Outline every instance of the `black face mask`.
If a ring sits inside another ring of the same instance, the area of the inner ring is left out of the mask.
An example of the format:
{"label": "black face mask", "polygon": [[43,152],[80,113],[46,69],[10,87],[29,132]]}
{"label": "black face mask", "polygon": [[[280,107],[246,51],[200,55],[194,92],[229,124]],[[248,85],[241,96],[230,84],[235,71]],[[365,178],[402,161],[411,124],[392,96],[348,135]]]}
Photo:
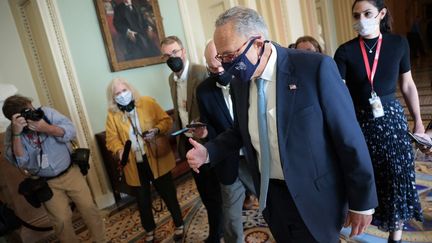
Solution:
{"label": "black face mask", "polygon": [[174,72],[178,72],[182,70],[183,68],[183,62],[181,58],[179,57],[170,57],[166,62],[170,69]]}
{"label": "black face mask", "polygon": [[117,103],[117,107],[122,111],[128,112],[132,111],[135,107],[135,104],[133,99],[128,105],[124,106]]}
{"label": "black face mask", "polygon": [[230,73],[222,71],[223,72],[217,73],[210,73],[210,77],[212,77],[216,78],[216,80],[220,85],[225,86],[229,84],[233,77]]}

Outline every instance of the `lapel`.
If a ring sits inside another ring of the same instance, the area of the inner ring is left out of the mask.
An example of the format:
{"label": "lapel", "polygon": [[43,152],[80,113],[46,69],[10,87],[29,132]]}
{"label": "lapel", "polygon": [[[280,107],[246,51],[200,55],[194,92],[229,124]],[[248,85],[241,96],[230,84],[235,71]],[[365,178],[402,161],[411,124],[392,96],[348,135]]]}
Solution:
{"label": "lapel", "polygon": [[[282,155],[286,154],[283,150],[285,147],[284,141],[286,143],[293,116],[292,115],[294,110],[295,98],[297,91],[297,89],[299,86],[297,77],[295,75],[295,70],[293,65],[289,58],[289,54],[287,50],[276,45],[275,46],[278,54],[276,72],[277,70],[276,79],[277,79],[276,86],[276,99],[277,121],[277,128],[280,151],[280,154]],[[281,163],[285,160],[281,157]],[[292,87],[296,87],[295,89]]]}
{"label": "lapel", "polygon": [[172,98],[173,103],[175,110],[178,110],[178,106],[177,93],[177,86],[175,81],[174,80],[174,73],[170,73],[172,74],[169,77],[169,82]]}
{"label": "lapel", "polygon": [[216,86],[216,82],[211,85],[214,85],[213,89],[217,90],[215,91],[217,92],[211,92],[213,96],[214,100],[219,107],[222,112],[227,120],[231,124],[233,123],[233,119],[232,119],[228,108],[224,98],[222,89]]}
{"label": "lapel", "polygon": [[125,19],[126,17],[128,23],[134,23],[133,14],[133,12],[135,8],[134,7],[131,11],[130,8],[123,3],[124,4],[123,7],[123,12],[124,12],[123,16],[125,16]]}
{"label": "lapel", "polygon": [[195,81],[197,77],[195,75],[194,65],[192,64],[190,64],[190,65],[187,76],[187,93],[186,110],[187,108],[189,122],[191,122],[191,119],[194,119],[191,117],[192,109],[192,105],[194,97],[194,93],[193,95],[194,89]]}
{"label": "lapel", "polygon": [[240,130],[244,130],[244,134],[248,134],[248,121],[249,99],[249,94],[250,80],[249,82],[245,82],[235,79],[230,82],[232,83],[235,82],[238,84],[237,87],[237,92],[235,93],[238,97],[235,98],[239,101],[237,101],[236,108],[238,123],[240,127]]}

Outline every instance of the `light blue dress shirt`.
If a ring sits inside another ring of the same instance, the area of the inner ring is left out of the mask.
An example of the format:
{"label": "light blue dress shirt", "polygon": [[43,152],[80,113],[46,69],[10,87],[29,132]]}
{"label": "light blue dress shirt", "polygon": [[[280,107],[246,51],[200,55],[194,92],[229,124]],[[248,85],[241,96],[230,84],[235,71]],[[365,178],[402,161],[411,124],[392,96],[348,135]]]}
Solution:
{"label": "light blue dress shirt", "polygon": [[[75,129],[70,119],[51,108],[47,107],[42,107],[46,117],[50,123],[64,130],[64,135],[60,137],[49,136],[43,133],[39,133],[39,135],[31,131],[26,133],[22,133],[20,139],[23,146],[24,155],[17,157],[13,156],[11,144],[12,146],[12,133],[11,125],[9,125],[6,131],[4,145],[5,143],[6,158],[17,167],[27,170],[32,174],[44,177],[53,177],[59,174],[68,168],[71,162],[70,155],[71,148],[70,145],[70,141],[75,137],[76,133]],[[38,144],[38,140],[37,136],[39,136],[40,144]],[[41,162],[45,160],[45,164]]]}

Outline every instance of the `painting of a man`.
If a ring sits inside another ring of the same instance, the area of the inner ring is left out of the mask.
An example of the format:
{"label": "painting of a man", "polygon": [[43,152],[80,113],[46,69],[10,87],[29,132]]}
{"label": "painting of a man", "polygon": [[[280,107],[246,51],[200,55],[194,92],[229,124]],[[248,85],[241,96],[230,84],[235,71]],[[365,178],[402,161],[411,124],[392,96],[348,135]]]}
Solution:
{"label": "painting of a man", "polygon": [[[113,24],[119,36],[119,45],[123,46],[123,60],[131,60],[157,56],[161,53],[158,46],[158,42],[155,43],[155,36],[157,39],[157,33],[155,33],[156,29],[151,25],[151,19],[148,19],[149,14],[145,14],[147,8],[151,8],[151,4],[136,5],[132,3],[132,0],[124,0],[114,7],[114,11]],[[141,2],[148,3],[147,1],[143,1]],[[118,56],[119,60],[120,56]]]}

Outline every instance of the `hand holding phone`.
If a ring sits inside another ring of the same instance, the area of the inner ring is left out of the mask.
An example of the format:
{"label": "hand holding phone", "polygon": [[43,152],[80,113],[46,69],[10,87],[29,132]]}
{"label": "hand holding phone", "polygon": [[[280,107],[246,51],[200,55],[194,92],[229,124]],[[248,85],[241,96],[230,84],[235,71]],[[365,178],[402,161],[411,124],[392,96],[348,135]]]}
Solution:
{"label": "hand holding phone", "polygon": [[188,128],[189,128],[189,132],[192,133],[193,137],[201,139],[207,137],[208,133],[207,128],[207,124],[199,122],[194,122],[185,126]]}
{"label": "hand holding phone", "polygon": [[409,135],[414,142],[418,145],[426,147],[428,149],[432,148],[432,142],[430,137],[428,140],[428,138],[414,134],[410,132],[408,132]]}

